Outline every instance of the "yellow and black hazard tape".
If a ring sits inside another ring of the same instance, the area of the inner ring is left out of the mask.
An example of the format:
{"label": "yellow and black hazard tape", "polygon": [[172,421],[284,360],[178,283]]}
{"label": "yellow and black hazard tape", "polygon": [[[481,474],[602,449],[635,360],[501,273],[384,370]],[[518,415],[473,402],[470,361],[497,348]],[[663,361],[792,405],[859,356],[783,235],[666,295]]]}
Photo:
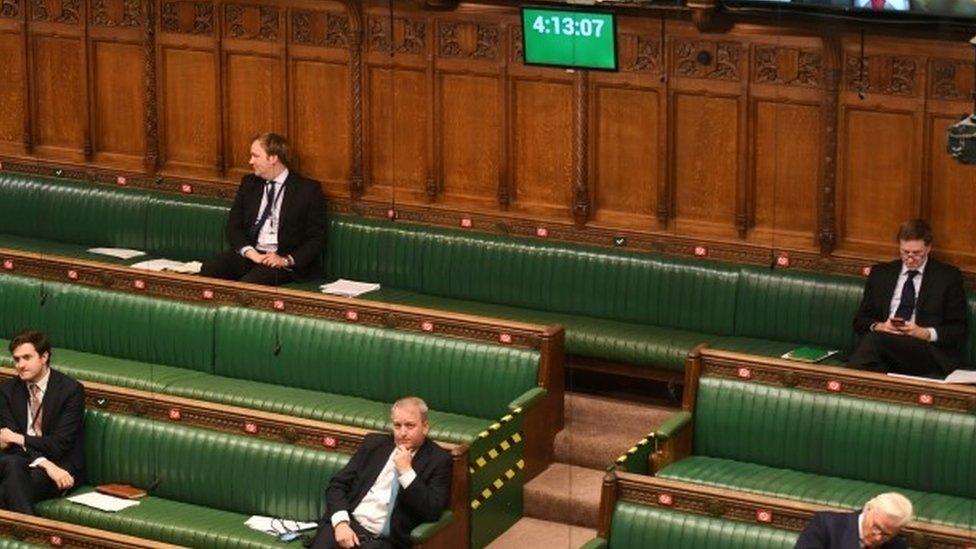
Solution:
{"label": "yellow and black hazard tape", "polygon": [[521,459],[516,462],[514,467],[508,470],[501,476],[497,478],[479,493],[470,503],[471,509],[476,510],[479,508],[496,493],[509,481],[513,479],[519,472],[524,469],[524,460]]}
{"label": "yellow and black hazard tape", "polygon": [[623,454],[616,459],[615,463],[619,465],[623,463],[626,459],[636,453],[640,449],[650,443],[650,441],[655,437],[653,432],[638,442],[632,447]]}
{"label": "yellow and black hazard tape", "polygon": [[473,466],[469,466],[469,473],[472,474],[484,467],[492,461],[496,459],[516,445],[522,442],[524,436],[522,432],[517,432],[512,435],[474,460]]}
{"label": "yellow and black hazard tape", "polygon": [[518,407],[509,414],[507,414],[498,421],[492,424],[485,430],[479,433],[478,437],[482,439],[486,438],[506,424],[512,421],[514,417],[522,412],[522,408]]}

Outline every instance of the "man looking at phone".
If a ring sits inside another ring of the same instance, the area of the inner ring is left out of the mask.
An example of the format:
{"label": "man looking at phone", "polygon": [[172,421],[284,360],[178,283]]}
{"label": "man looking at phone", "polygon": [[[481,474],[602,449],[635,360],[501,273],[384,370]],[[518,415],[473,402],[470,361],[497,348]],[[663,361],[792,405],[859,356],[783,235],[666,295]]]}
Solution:
{"label": "man looking at phone", "polygon": [[944,377],[960,366],[960,349],[967,332],[967,308],[961,273],[957,268],[929,257],[933,238],[931,227],[925,220],[913,219],[901,224],[898,234],[901,259],[873,266],[868,277],[860,306],[852,323],[859,341],[848,361],[855,368],[930,377]]}

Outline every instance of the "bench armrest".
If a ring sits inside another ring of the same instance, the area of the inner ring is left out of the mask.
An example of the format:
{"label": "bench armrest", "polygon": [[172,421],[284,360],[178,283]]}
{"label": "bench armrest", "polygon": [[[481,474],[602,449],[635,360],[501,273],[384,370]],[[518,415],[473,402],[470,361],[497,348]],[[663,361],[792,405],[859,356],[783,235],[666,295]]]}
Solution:
{"label": "bench armrest", "polygon": [[608,546],[608,541],[600,537],[595,538],[590,540],[580,547],[580,549],[606,549]]}
{"label": "bench armrest", "polygon": [[674,414],[662,423],[659,427],[655,429],[652,435],[658,443],[664,442],[674,437],[677,433],[690,424],[692,417],[691,413],[686,411],[681,411]]}
{"label": "bench armrest", "polygon": [[527,391],[514,400],[509,405],[509,409],[513,411],[521,407],[523,411],[543,399],[547,394],[546,388],[536,387]]}
{"label": "bench armrest", "polygon": [[654,450],[649,459],[649,467],[651,474],[655,474],[663,468],[670,464],[686,457],[691,454],[693,432],[692,427],[692,414],[686,411],[682,411],[674,414],[669,418],[651,434],[654,444]]}
{"label": "bench armrest", "polygon": [[430,541],[437,533],[441,531],[449,525],[454,522],[454,516],[453,512],[449,510],[445,510],[436,522],[431,522],[423,523],[415,527],[411,532],[411,540],[414,544],[426,542]]}

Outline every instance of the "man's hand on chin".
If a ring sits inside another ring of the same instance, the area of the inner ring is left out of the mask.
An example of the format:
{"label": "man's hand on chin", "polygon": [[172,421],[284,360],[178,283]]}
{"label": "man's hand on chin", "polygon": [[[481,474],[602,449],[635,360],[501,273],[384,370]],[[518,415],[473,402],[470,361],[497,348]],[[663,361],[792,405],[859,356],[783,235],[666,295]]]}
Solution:
{"label": "man's hand on chin", "polygon": [[345,549],[353,547],[358,547],[360,544],[358,537],[352,529],[348,522],[340,522],[334,529],[336,543],[341,547]]}

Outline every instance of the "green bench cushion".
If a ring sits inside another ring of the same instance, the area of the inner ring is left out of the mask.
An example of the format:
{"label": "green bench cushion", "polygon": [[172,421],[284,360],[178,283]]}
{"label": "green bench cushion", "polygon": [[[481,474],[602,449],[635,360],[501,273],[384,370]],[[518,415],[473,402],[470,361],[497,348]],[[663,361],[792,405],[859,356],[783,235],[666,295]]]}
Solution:
{"label": "green bench cushion", "polygon": [[[738,337],[719,337],[708,341],[709,347],[713,349],[749,354],[774,358],[778,358],[787,352],[802,345],[795,342],[787,342],[762,339]],[[843,362],[839,358],[840,354],[836,354],[817,363],[823,365],[842,366]],[[829,347],[822,347],[829,350]]]}
{"label": "green bench cushion", "polygon": [[119,265],[130,265],[147,258],[141,257],[125,260],[106,255],[91,253],[86,250],[95,246],[76,244],[31,237],[7,234],[0,234],[0,247],[45,255],[53,255],[89,261],[94,261]]}
{"label": "green bench cushion", "polygon": [[[256,531],[244,525],[249,515],[231,512],[148,496],[141,499],[139,505],[117,513],[108,513],[60,499],[48,500],[37,505],[36,512],[44,517],[169,543],[191,547],[221,549],[275,548],[298,546],[298,544],[284,545],[273,536]],[[77,493],[89,492],[92,487],[82,487]]]}
{"label": "green bench cushion", "polygon": [[149,200],[146,222],[146,251],[156,256],[183,261],[197,260],[201,261],[220,253],[229,247],[225,238],[225,228],[229,207],[225,202],[215,199],[180,197],[161,195],[153,195]]}
{"label": "green bench cushion", "polygon": [[614,508],[609,538],[609,548],[614,549],[688,549],[719,547],[725,549],[792,549],[799,533],[756,524],[723,519],[619,501]]}
{"label": "green bench cushion", "polygon": [[[749,492],[758,494],[781,497],[835,507],[854,509],[861,507],[869,499],[882,492],[899,491],[911,500],[916,518],[922,521],[966,529],[976,528],[976,499],[960,497],[911,489],[902,486],[817,474],[726,459],[702,456],[694,456],[674,463],[661,470],[657,475],[666,478]],[[941,466],[938,461],[930,461],[931,473],[937,475]]]}
{"label": "green bench cushion", "polygon": [[389,404],[405,394],[415,394],[424,398],[432,409],[495,420],[510,411],[509,403],[538,385],[539,351],[360,325],[233,307],[222,307],[217,314],[215,336],[215,375],[356,397]]}
{"label": "green bench cushion", "polygon": [[[269,384],[207,375],[181,378],[168,386],[165,392],[172,395],[238,406],[381,431],[391,430],[389,403],[373,401],[361,398]],[[460,443],[474,440],[490,424],[490,420],[431,410],[429,416],[431,426],[430,436],[436,440]]]}

